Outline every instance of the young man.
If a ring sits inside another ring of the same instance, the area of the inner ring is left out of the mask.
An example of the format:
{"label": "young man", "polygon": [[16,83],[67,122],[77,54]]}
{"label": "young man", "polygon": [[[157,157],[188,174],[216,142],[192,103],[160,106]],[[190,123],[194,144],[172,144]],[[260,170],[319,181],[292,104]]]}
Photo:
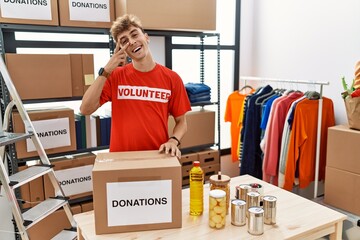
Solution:
{"label": "young man", "polygon": [[[116,20],[111,28],[111,33],[117,44],[113,55],[105,66],[100,69],[97,79],[84,94],[80,108],[81,113],[86,115],[91,114],[108,101],[112,101],[112,120],[110,144],[110,152],[122,151],[157,150],[180,158],[181,154],[178,148],[180,141],[187,129],[187,125],[185,115],[191,108],[183,82],[177,73],[155,62],[149,48],[149,37],[144,31],[138,18],[133,15],[124,15]],[[168,136],[168,116],[173,115],[176,123],[172,136]],[[119,67],[125,63],[126,54],[132,59],[132,63]]]}

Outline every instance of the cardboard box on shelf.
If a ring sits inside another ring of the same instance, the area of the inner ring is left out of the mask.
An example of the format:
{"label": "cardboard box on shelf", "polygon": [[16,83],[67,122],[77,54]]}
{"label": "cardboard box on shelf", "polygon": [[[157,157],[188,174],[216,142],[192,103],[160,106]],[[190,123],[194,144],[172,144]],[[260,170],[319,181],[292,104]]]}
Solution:
{"label": "cardboard box on shelf", "polygon": [[[187,124],[187,131],[183,138],[181,139],[181,143],[180,148],[183,149],[200,146],[210,146],[214,144],[215,134],[215,112],[207,110],[201,110],[197,111],[191,111],[186,114]],[[171,136],[175,125],[175,121],[173,117],[169,116],[168,125],[169,136]]]}
{"label": "cardboard box on shelf", "polygon": [[[217,171],[221,170],[220,169],[220,155],[218,150],[209,149],[201,151],[182,155],[180,162],[182,166],[183,185],[185,185],[189,184],[189,173],[193,165],[193,161],[200,161],[200,165],[204,172],[205,181],[206,179],[207,181],[212,174],[208,176],[206,175],[208,175],[214,171],[215,167],[213,166],[216,166]],[[218,172],[213,173],[215,174]]]}
{"label": "cardboard box on shelf", "polygon": [[9,53],[5,54],[6,64],[11,78],[22,100],[44,99],[51,98],[55,98],[72,97],[71,69],[71,65],[70,56],[67,54],[13,54]]}
{"label": "cardboard box on shelf", "polygon": [[[30,200],[31,202],[30,191],[30,183],[26,183],[19,188],[20,190],[21,199],[26,202],[22,203],[22,209],[26,209],[31,207]],[[18,169],[19,172],[23,170],[27,169],[27,165],[23,165],[25,166],[19,166]]]}
{"label": "cardboard box on shelf", "polygon": [[82,54],[82,64],[83,82],[84,89],[83,92],[85,93],[86,91],[95,80],[94,69],[94,59],[93,54]]}
{"label": "cardboard box on shelf", "polygon": [[43,181],[43,177],[39,177],[29,182],[30,198],[30,206],[33,207],[37,205],[39,203],[45,200],[44,189]]}
{"label": "cardboard box on shelf", "polygon": [[82,97],[85,92],[88,88],[94,81],[95,80],[94,73],[94,59],[93,54],[70,54],[71,64],[71,68],[72,90],[72,96],[75,97]]}
{"label": "cardboard box on shelf", "polygon": [[196,153],[188,153],[190,154],[185,154],[181,156],[180,162],[182,169],[182,171],[183,177],[185,173],[186,175],[187,170],[190,170],[192,168],[193,164],[194,161],[198,161],[198,154]]}
{"label": "cardboard box on shelf", "polygon": [[179,162],[176,157],[158,153],[158,151],[136,151],[132,152],[124,152],[98,153],[93,170],[93,194],[95,221],[95,228],[96,234],[136,231],[161,229],[170,228],[178,228],[182,226],[181,185],[181,168]]}
{"label": "cardboard box on shelf", "polygon": [[20,2],[18,1],[2,1],[1,8],[0,22],[3,23],[26,24],[37,25],[52,25],[56,26],[59,25],[57,0],[46,0],[39,2],[34,2],[37,4],[31,4],[28,0],[26,5],[22,3],[26,1]]}
{"label": "cardboard box on shelf", "polygon": [[200,166],[204,166],[218,164],[220,163],[220,154],[218,150],[210,149],[206,149],[208,150],[199,151],[198,154],[198,158],[200,162]]}
{"label": "cardboard box on shelf", "polygon": [[71,65],[71,69],[72,89],[72,96],[83,96],[84,92],[83,74],[82,71],[82,55],[80,54],[72,54],[70,55]]}
{"label": "cardboard box on shelf", "polygon": [[[75,124],[74,119],[74,113],[73,109],[65,108],[60,108],[56,109],[27,111],[28,113],[33,125],[47,154],[51,154],[76,150]],[[18,158],[24,158],[38,156],[38,154],[31,139],[27,139],[22,141],[16,142],[15,146]],[[17,133],[25,133],[25,126],[18,112],[13,112],[12,116],[14,132]]]}
{"label": "cardboard box on shelf", "polygon": [[85,1],[78,1],[72,0],[68,1],[58,0],[59,8],[59,12],[60,26],[80,27],[95,28],[110,28],[115,18],[114,1],[112,0],[89,3]]}
{"label": "cardboard box on shelf", "polygon": [[[54,170],[57,178],[64,192],[65,196],[69,197],[71,200],[88,196],[92,196],[92,169],[95,161],[96,155],[92,153],[86,153],[82,154],[78,154],[64,157],[54,160],[50,159],[52,165],[54,165]],[[55,192],[53,187],[48,176],[44,176],[44,180],[45,198],[53,197],[55,196]]]}
{"label": "cardboard box on shelf", "polygon": [[343,125],[338,125],[328,128],[328,134],[327,155],[326,166],[331,167],[358,174],[360,174],[360,158],[359,160],[360,152],[360,148],[357,147],[360,142],[360,131],[351,129],[347,126]]}
{"label": "cardboard box on shelf", "polygon": [[184,0],[180,1],[172,0],[115,0],[116,17],[119,17],[126,13],[130,13],[139,17],[145,29],[170,30],[204,31],[211,31],[216,30],[216,0]]}
{"label": "cardboard box on shelf", "polygon": [[94,209],[93,207],[93,203],[92,201],[90,202],[85,202],[80,204],[81,206],[81,211],[84,212],[92,211]]}
{"label": "cardboard box on shelf", "polygon": [[353,173],[339,169],[326,166],[326,174],[324,196],[324,203],[328,204],[335,207],[352,213],[356,215],[360,215],[360,194],[358,193],[360,188],[360,174]]}
{"label": "cardboard box on shelf", "polygon": [[[62,231],[62,230],[71,228],[71,225],[66,215],[64,210],[61,208],[45,218],[39,222],[35,225],[28,229],[28,233],[30,237],[30,239],[51,239],[57,234]],[[73,214],[77,214],[81,213],[81,209],[80,205],[75,205],[71,207],[71,209]]]}
{"label": "cardboard box on shelf", "polygon": [[216,163],[218,164],[209,165],[205,166],[204,169],[204,177],[205,181],[208,181],[211,176],[213,175],[217,175],[220,170],[220,163]]}

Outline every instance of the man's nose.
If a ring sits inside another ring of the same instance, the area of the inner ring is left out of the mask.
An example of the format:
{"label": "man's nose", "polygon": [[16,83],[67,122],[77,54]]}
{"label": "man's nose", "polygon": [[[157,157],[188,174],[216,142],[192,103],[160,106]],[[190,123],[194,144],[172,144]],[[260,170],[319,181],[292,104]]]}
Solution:
{"label": "man's nose", "polygon": [[135,39],[134,39],[129,39],[129,44],[132,45],[137,42],[136,41]]}

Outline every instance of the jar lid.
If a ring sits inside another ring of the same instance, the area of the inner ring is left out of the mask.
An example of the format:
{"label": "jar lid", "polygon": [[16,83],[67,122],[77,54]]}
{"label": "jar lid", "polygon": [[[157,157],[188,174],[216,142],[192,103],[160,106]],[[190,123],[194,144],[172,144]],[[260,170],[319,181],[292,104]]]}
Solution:
{"label": "jar lid", "polygon": [[225,184],[229,183],[231,178],[229,176],[220,174],[215,174],[217,175],[212,175],[209,179],[210,183],[217,184]]}
{"label": "jar lid", "polygon": [[212,190],[209,192],[209,196],[215,198],[222,198],[226,196],[226,192],[222,190],[218,189],[214,189],[216,190]]}

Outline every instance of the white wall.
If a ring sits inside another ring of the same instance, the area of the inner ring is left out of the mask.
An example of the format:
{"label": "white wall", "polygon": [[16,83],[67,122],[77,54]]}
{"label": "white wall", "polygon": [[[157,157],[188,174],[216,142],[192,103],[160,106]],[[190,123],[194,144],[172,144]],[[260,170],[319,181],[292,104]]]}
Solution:
{"label": "white wall", "polygon": [[[340,77],[345,76],[348,82],[354,78],[354,71],[355,63],[360,60],[360,16],[359,12],[360,6],[360,0],[345,0],[341,1],[335,0],[242,0],[240,75],[245,76],[251,76],[290,79],[298,79],[320,81],[327,81],[331,84],[324,87],[323,95],[333,100],[335,111],[336,124],[347,123],[345,108],[340,94],[343,90]],[[312,90],[316,89],[313,87],[307,86]]]}

